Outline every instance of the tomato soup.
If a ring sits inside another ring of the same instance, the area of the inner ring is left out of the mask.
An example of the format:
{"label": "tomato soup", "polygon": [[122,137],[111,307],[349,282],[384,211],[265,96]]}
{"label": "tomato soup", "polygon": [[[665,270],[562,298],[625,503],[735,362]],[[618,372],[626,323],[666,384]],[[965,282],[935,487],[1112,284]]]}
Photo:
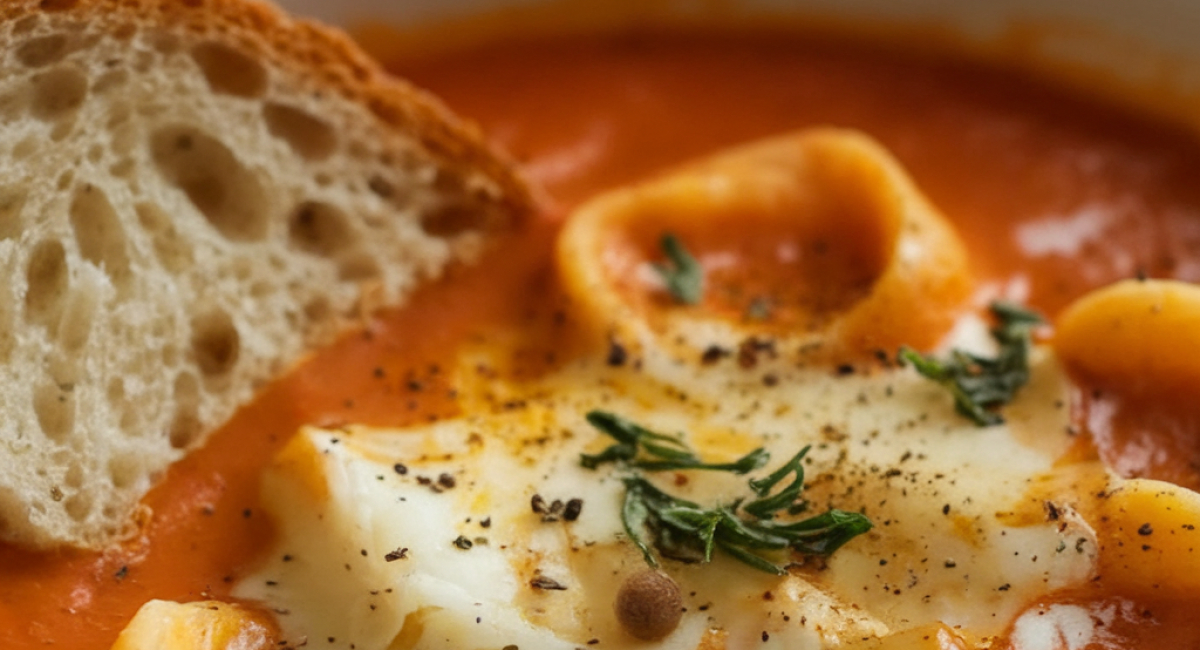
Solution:
{"label": "tomato soup", "polygon": [[[807,34],[652,33],[531,39],[391,62],[392,70],[441,96],[454,110],[477,121],[490,138],[513,155],[548,196],[547,211],[495,244],[477,267],[455,269],[443,280],[423,289],[402,309],[381,314],[269,387],[199,450],[175,466],[145,501],[148,511],[140,536],[108,552],[38,554],[0,549],[0,642],[7,648],[107,648],[141,604],[152,597],[184,601],[228,598],[234,583],[254,567],[272,540],[272,524],[259,512],[259,471],[301,424],[401,425],[456,415],[455,385],[443,371],[457,345],[504,332],[513,336],[513,370],[532,374],[554,365],[563,351],[550,246],[564,215],[586,198],[726,146],[808,126],[830,125],[860,129],[888,146],[935,205],[955,224],[969,248],[981,301],[1000,295],[1019,298],[1051,317],[1082,293],[1121,279],[1142,276],[1200,280],[1200,145],[1190,132],[1063,91],[1027,75],[974,63]],[[1106,458],[1120,470],[1200,488],[1200,441],[1193,421],[1156,402],[1149,412],[1170,439],[1160,440],[1141,421],[1138,401],[1080,387],[1081,454]],[[1082,588],[1047,598],[1122,608],[1111,629],[1112,648],[1195,647],[1200,637],[1188,614],[1197,603],[1132,603],[1117,593]],[[1122,461],[1124,450],[1157,445],[1172,450],[1157,462]],[[766,284],[749,264],[726,280]]]}

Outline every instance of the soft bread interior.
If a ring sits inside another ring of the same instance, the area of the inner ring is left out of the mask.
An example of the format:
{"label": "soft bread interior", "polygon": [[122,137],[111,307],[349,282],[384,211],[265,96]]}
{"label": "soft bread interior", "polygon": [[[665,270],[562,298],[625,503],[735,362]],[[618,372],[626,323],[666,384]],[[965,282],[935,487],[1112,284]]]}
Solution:
{"label": "soft bread interior", "polygon": [[340,36],[285,18],[273,9],[242,2],[112,4],[100,1],[75,3],[9,3],[0,32],[0,375],[0,539],[36,546],[105,544],[128,527],[133,506],[159,473],[249,398],[255,388],[337,329],[368,294],[372,304],[393,304],[454,259],[471,255],[486,231],[508,222],[521,201],[519,181],[431,100],[385,76]]}

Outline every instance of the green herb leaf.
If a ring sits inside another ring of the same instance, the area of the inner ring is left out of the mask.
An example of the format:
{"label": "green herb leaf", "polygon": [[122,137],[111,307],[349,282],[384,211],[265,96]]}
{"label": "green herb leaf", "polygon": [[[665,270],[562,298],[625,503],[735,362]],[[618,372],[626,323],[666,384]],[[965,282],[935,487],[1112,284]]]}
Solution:
{"label": "green herb leaf", "polygon": [[[749,485],[756,495],[760,498],[743,505],[743,510],[759,518],[769,518],[781,510],[799,507],[800,495],[803,489],[804,471],[801,463],[811,446],[806,446],[787,463],[765,478],[750,481]],[[795,474],[792,483],[775,495],[768,496],[769,492],[790,473]]]}
{"label": "green herb leaf", "polygon": [[996,409],[1012,400],[1018,390],[1029,381],[1028,355],[1031,345],[1031,333],[1034,328],[1044,322],[1039,314],[1006,302],[996,302],[991,305],[991,310],[999,322],[991,333],[998,345],[998,353],[993,359],[954,349],[948,359],[939,359],[921,354],[908,347],[901,348],[897,357],[901,364],[911,364],[917,372],[941,385],[952,394],[957,412],[981,426],[1000,424],[1004,421]]}
{"label": "green herb leaf", "polygon": [[622,521],[627,535],[630,539],[641,551],[647,563],[652,567],[658,568],[658,563],[649,547],[642,537],[642,532],[649,522],[650,512],[640,483],[631,484],[627,479],[626,483],[626,492],[622,508]]}
{"label": "green herb leaf", "polygon": [[702,266],[684,247],[680,241],[672,234],[668,233],[661,236],[660,245],[668,260],[668,263],[655,263],[654,267],[662,277],[670,294],[676,302],[683,304],[698,304],[703,296],[704,274]]}
{"label": "green herb leaf", "polygon": [[722,543],[721,549],[736,559],[754,568],[764,572],[776,575],[786,575],[787,570],[762,557],[733,545]]}
{"label": "green herb leaf", "polygon": [[763,525],[770,530],[788,535],[792,548],[802,553],[817,555],[830,555],[853,538],[872,529],[872,523],[862,514],[833,509],[821,514],[795,523],[774,525],[771,521]]}
{"label": "green herb leaf", "polygon": [[[718,469],[742,474],[762,466],[770,459],[766,450],[758,449],[734,463],[721,464],[703,463],[679,438],[656,433],[611,413],[595,410],[586,417],[591,424],[616,439],[617,443],[597,455],[581,455],[581,465],[592,469],[605,462],[616,462],[634,473],[622,479],[626,489],[622,509],[622,522],[626,533],[652,568],[660,565],[656,555],[687,562],[710,562],[716,548],[752,567],[773,574],[784,574],[788,553],[828,555],[853,538],[870,530],[873,525],[864,515],[835,510],[800,520],[781,521],[774,518],[779,514],[796,515],[809,504],[801,498],[804,476],[802,462],[810,447],[805,447],[780,468],[760,479],[750,480],[748,486],[756,498],[746,503],[743,499],[711,508],[668,494],[639,474],[636,470],[677,469]],[[670,460],[644,460],[639,455],[644,452]],[[776,493],[771,492],[790,475],[793,479]]]}
{"label": "green herb leaf", "polygon": [[615,439],[616,443],[597,454],[581,456],[581,465],[592,470],[604,463],[617,462],[650,471],[661,471],[689,469],[723,471],[744,474],[763,466],[770,456],[762,449],[756,449],[731,463],[707,463],[700,460],[678,436],[672,436],[652,431],[633,422],[609,412],[594,410],[586,415],[587,422]]}

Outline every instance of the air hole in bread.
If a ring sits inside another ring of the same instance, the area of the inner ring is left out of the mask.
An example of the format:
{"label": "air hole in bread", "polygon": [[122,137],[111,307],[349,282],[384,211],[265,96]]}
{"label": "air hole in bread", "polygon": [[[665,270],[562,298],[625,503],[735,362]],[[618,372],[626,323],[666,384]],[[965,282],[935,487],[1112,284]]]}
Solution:
{"label": "air hole in bread", "polygon": [[0,365],[8,363],[12,356],[16,343],[16,325],[14,321],[15,317],[11,287],[0,287]]}
{"label": "air hole in bread", "polygon": [[295,210],[289,224],[289,235],[291,243],[297,248],[310,253],[327,257],[334,257],[355,243],[356,238],[344,213],[331,205],[314,201],[301,203]]}
{"label": "air hole in bread", "polygon": [[15,160],[19,161],[27,159],[33,155],[39,149],[39,138],[31,135],[23,138],[15,145],[12,152],[12,156]]}
{"label": "air hole in bread", "polygon": [[[65,307],[59,325],[57,339],[64,352],[72,353],[83,348],[89,338],[102,295],[101,286],[77,286],[65,300]],[[70,354],[66,357],[71,361],[73,366],[79,366],[82,359],[74,354]],[[98,284],[96,278],[85,284]],[[67,378],[58,378],[66,382]]]}
{"label": "air hole in bread", "polygon": [[53,349],[44,365],[44,372],[54,383],[61,387],[75,386],[84,378],[84,357],[62,349]]}
{"label": "air hole in bread", "polygon": [[120,291],[127,288],[131,273],[130,261],[127,250],[126,236],[118,216],[107,196],[98,186],[86,184],[76,190],[69,211],[70,220],[80,253],[84,259],[103,269]]}
{"label": "air hole in bread", "polygon": [[304,313],[307,319],[311,321],[318,322],[324,321],[328,319],[332,312],[332,307],[327,297],[319,296],[309,301],[304,307]]}
{"label": "air hole in bread", "polygon": [[109,174],[116,178],[122,178],[127,179],[131,178],[136,165],[133,160],[129,158],[125,158],[115,162],[108,167]]}
{"label": "air hole in bread", "polygon": [[0,120],[7,122],[13,122],[24,117],[29,101],[29,94],[21,92],[6,92],[0,94]]}
{"label": "air hole in bread", "polygon": [[367,254],[360,251],[357,251],[351,254],[343,256],[338,260],[339,278],[344,281],[360,281],[378,277],[380,273],[380,268],[376,261]]}
{"label": "air hole in bread", "polygon": [[173,396],[176,407],[169,434],[170,443],[173,448],[180,449],[186,448],[197,439],[201,432],[201,427],[198,414],[200,395],[200,389],[198,381],[195,376],[189,373],[180,373],[176,378],[173,389]]}
{"label": "air hole in bread", "polygon": [[67,499],[65,505],[65,509],[68,515],[73,519],[77,521],[85,521],[91,513],[94,506],[94,500],[90,494],[86,491],[80,490]]}
{"label": "air hole in bread", "polygon": [[34,76],[31,81],[33,88],[31,111],[34,117],[47,121],[55,121],[78,108],[86,98],[88,81],[84,73],[74,68],[60,67]]}
{"label": "air hole in bread", "polygon": [[263,115],[270,133],[276,137],[285,141],[295,153],[308,160],[321,160],[331,155],[337,147],[337,137],[332,127],[327,123],[298,108],[276,103],[267,103],[263,108]]}
{"label": "air hole in bread", "polygon": [[231,240],[240,241],[258,240],[266,235],[269,222],[268,202],[258,177],[244,166],[223,143],[197,129],[183,126],[160,129],[151,138],[152,157],[159,171],[172,184],[184,191],[192,203],[219,233]]}
{"label": "air hole in bread", "polygon": [[110,458],[108,465],[108,473],[113,486],[119,489],[129,488],[136,482],[141,474],[142,464],[138,456],[132,453],[122,453]]}
{"label": "air hole in bread", "polygon": [[33,406],[41,430],[48,438],[59,441],[65,440],[73,430],[75,421],[75,403],[72,390],[65,390],[53,381],[42,378],[33,393]]}
{"label": "air hole in bread", "polygon": [[24,225],[22,217],[22,212],[27,196],[26,191],[19,187],[0,187],[0,241],[12,238],[18,235],[23,231]]}
{"label": "air hole in bread", "polygon": [[94,144],[87,150],[87,158],[88,162],[95,164],[99,163],[103,158],[105,151],[104,147],[99,144]]}
{"label": "air hole in bread", "polygon": [[442,237],[449,237],[457,235],[473,230],[478,230],[484,227],[488,217],[478,206],[455,202],[448,202],[434,209],[428,211],[421,223],[423,230],[432,235]]}
{"label": "air hole in bread", "polygon": [[128,41],[137,33],[138,29],[136,25],[132,23],[123,23],[112,30],[112,38],[119,41]]}
{"label": "air hole in bread", "polygon": [[[57,338],[65,352],[74,352],[83,348],[89,338],[100,297],[97,291],[80,291],[76,290],[70,297],[60,323]],[[75,381],[82,359],[76,355],[65,356],[70,366],[69,376],[56,374],[56,379],[63,381]]]}
{"label": "air hole in bread", "polygon": [[249,290],[249,295],[255,298],[268,299],[277,293],[277,288],[273,281],[265,280],[258,280],[251,283]]}
{"label": "air hole in bread", "polygon": [[41,0],[38,5],[41,10],[49,12],[69,10],[77,6],[80,0]]}
{"label": "air hole in bread", "polygon": [[114,131],[128,123],[130,121],[133,112],[129,104],[119,101],[115,101],[108,107],[108,116],[104,127],[110,131]]}
{"label": "air hole in bread", "polygon": [[181,46],[179,39],[176,35],[168,33],[163,33],[153,32],[148,35],[148,40],[151,46],[158,52],[164,55],[170,55],[180,50]]}
{"label": "air hole in bread", "polygon": [[83,482],[84,472],[83,467],[78,464],[71,464],[65,473],[63,481],[64,485],[70,488],[77,488],[81,486]]}
{"label": "air hole in bread", "polygon": [[147,99],[137,104],[134,109],[134,113],[136,117],[157,120],[163,116],[169,108],[165,102],[155,101],[151,99]]}
{"label": "air hole in bread", "polygon": [[[56,470],[67,466],[72,463],[72,458],[75,452],[69,447],[65,445],[58,445],[54,447],[49,456],[48,466]],[[44,473],[39,473],[39,476],[49,476],[48,472]],[[70,442],[78,442],[78,440],[74,440]],[[71,445],[72,448],[78,445]]]}
{"label": "air hole in bread", "polygon": [[[258,269],[257,261],[251,258],[243,257],[239,257],[231,261],[227,273],[241,282],[249,282],[254,275],[257,267]],[[270,256],[263,261],[274,266],[276,262],[275,256]]]}
{"label": "air hole in bread", "polygon": [[212,309],[193,319],[191,344],[196,362],[205,377],[215,377],[227,374],[236,364],[240,348],[240,337],[237,329],[228,313],[219,309]]}
{"label": "air hole in bread", "polygon": [[24,34],[34,30],[41,22],[41,16],[34,14],[20,19],[13,23],[11,33],[15,36]]}
{"label": "air hole in bread", "polygon": [[16,51],[16,58],[22,64],[31,68],[37,68],[56,63],[62,59],[66,52],[68,40],[65,34],[53,34],[32,39],[22,44]]}
{"label": "air hole in bread", "polygon": [[128,72],[124,69],[116,69],[107,72],[97,78],[93,84],[91,92],[97,95],[103,95],[122,86],[127,82],[129,77]]}
{"label": "air hole in bread", "polygon": [[74,122],[70,120],[66,120],[55,123],[50,133],[50,139],[54,142],[60,142],[64,140],[73,133],[74,126]]}
{"label": "air hole in bread", "polygon": [[160,352],[164,365],[168,367],[174,367],[181,363],[182,353],[179,346],[169,344],[164,346]]}
{"label": "air hole in bread", "polygon": [[25,318],[29,323],[39,324],[48,328],[57,324],[69,287],[69,276],[65,250],[61,242],[57,240],[43,240],[37,244],[32,253],[26,270],[27,288],[25,299]]}
{"label": "air hole in bread", "polygon": [[77,41],[80,49],[87,50],[91,50],[102,41],[108,39],[109,35],[100,30],[96,30],[91,21],[75,19],[70,22],[64,24],[63,29]]}
{"label": "air hole in bread", "polygon": [[191,55],[202,71],[211,89],[215,92],[249,98],[259,97],[265,92],[267,85],[267,71],[259,62],[250,56],[221,43],[209,42],[198,45],[191,50]]}
{"label": "air hole in bread", "polygon": [[137,73],[144,74],[151,72],[159,63],[159,55],[155,52],[143,50],[139,50],[134,53],[133,58],[133,68]]}
{"label": "air hole in bread", "polygon": [[135,208],[139,223],[143,230],[149,234],[160,264],[172,273],[177,273],[187,268],[192,262],[192,252],[185,239],[179,236],[172,220],[163,208],[153,203],[138,203]]}
{"label": "air hole in bread", "polygon": [[106,401],[111,404],[120,404],[124,402],[125,396],[125,380],[121,377],[112,377],[107,385],[106,392]]}
{"label": "air hole in bread", "polygon": [[378,175],[373,175],[368,182],[368,188],[379,197],[386,199],[390,199],[395,193],[394,185]]}

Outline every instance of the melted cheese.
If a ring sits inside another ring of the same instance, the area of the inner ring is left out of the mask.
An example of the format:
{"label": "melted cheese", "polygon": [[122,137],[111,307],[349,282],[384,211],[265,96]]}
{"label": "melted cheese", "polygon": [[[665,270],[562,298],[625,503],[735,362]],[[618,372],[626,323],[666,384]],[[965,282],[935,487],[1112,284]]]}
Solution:
{"label": "melted cheese", "polygon": [[[616,412],[660,431],[681,431],[704,458],[730,459],[760,445],[771,451],[775,465],[811,443],[807,496],[817,506],[864,511],[876,526],[822,563],[811,563],[780,579],[721,556],[708,565],[665,564],[686,595],[683,624],[658,647],[694,649],[717,630],[725,647],[815,648],[880,637],[941,622],[977,639],[997,635],[1038,594],[1086,579],[1093,567],[1095,546],[1090,529],[1068,513],[1051,522],[1030,490],[1067,444],[1064,382],[1051,358],[1039,358],[1036,385],[1008,410],[1009,425],[980,429],[955,414],[940,389],[904,370],[845,375],[774,361],[748,372],[732,361],[679,373],[671,382],[585,360],[532,384],[498,380],[486,370],[495,360],[483,349],[464,355],[459,373],[472,416],[409,429],[305,430],[267,475],[266,503],[281,526],[280,543],[267,566],[239,586],[238,595],[270,603],[291,638],[334,639],[330,648],[458,648],[469,647],[576,648],[598,638],[604,647],[638,647],[616,624],[611,605],[622,578],[645,564],[624,536],[619,515],[623,487],[613,469],[586,470],[579,465],[579,453],[593,453],[609,443],[582,418],[593,407]],[[745,477],[693,471],[667,473],[656,478],[666,490],[703,504],[726,503],[745,492]],[[535,493],[549,503],[579,498],[584,504],[576,521],[545,521],[530,505]],[[775,386],[763,388],[763,372],[777,374]],[[536,588],[545,578],[565,589]]]}

